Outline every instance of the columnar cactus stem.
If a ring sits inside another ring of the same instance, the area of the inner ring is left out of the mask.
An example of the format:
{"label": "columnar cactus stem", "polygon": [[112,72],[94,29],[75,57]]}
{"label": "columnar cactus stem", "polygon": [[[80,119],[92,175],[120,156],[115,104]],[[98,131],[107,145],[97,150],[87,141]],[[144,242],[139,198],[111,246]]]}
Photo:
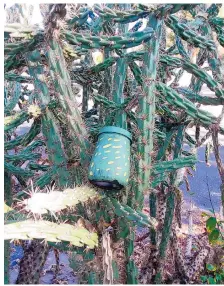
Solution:
{"label": "columnar cactus stem", "polygon": [[[169,190],[167,195],[166,206],[166,211],[165,215],[163,228],[162,232],[161,241],[159,247],[158,267],[157,272],[155,277],[155,281],[158,285],[161,282],[162,278],[163,268],[164,262],[166,255],[166,251],[171,232],[171,228],[173,220],[175,204],[175,191],[174,193],[175,184],[174,186],[176,174],[172,172],[171,177],[171,187],[169,187]],[[182,148],[183,141],[185,130],[184,131],[185,127],[186,126],[180,125],[178,129],[178,130],[176,138],[174,154],[174,160],[178,158],[180,156]]]}
{"label": "columnar cactus stem", "polygon": [[224,166],[221,159],[219,150],[218,137],[218,132],[216,127],[215,126],[211,128],[212,133],[212,137],[214,149],[215,159],[216,157],[217,166],[220,176],[221,180],[221,184],[220,188],[221,192],[221,200],[223,207],[224,205]]}
{"label": "columnar cactus stem", "polygon": [[148,26],[153,28],[155,32],[154,38],[145,44],[145,53],[143,59],[144,66],[143,67],[143,78],[144,78],[142,87],[144,96],[139,100],[140,111],[138,121],[138,127],[141,133],[139,137],[138,144],[138,152],[142,157],[138,164],[138,174],[140,181],[137,186],[137,195],[136,199],[139,203],[139,207],[142,208],[143,204],[143,195],[144,191],[149,190],[150,182],[149,183],[150,175],[150,170],[152,161],[151,154],[153,150],[153,138],[155,111],[155,85],[153,81],[156,79],[156,73],[159,54],[158,56],[162,27],[162,21],[158,19],[154,16],[151,16],[149,20]]}
{"label": "columnar cactus stem", "polygon": [[82,119],[75,100],[72,90],[70,77],[67,70],[65,60],[63,54],[62,48],[61,48],[59,43],[54,39],[50,39],[49,42],[50,48],[47,54],[48,60],[53,77],[54,76],[53,80],[58,96],[59,103],[65,114],[67,114],[67,118],[70,129],[71,135],[74,141],[74,145],[76,144],[80,146],[80,152],[82,164],[88,162],[89,158],[89,146],[87,130],[86,131],[85,125]]}
{"label": "columnar cactus stem", "polygon": [[[10,255],[10,242],[9,240],[5,240],[4,243],[4,284],[10,284],[9,277],[10,277],[9,273]],[[11,206],[12,202],[11,183],[11,175],[7,172],[5,170],[4,175],[4,199],[5,203],[9,206]]]}
{"label": "columnar cactus stem", "polygon": [[[57,169],[57,174],[55,177],[57,183],[62,187],[71,185],[72,183],[70,179],[70,175],[67,169],[67,164],[64,151],[61,144],[60,133],[58,127],[55,122],[55,118],[53,114],[50,110],[46,110],[46,113],[41,117],[42,123],[42,132],[46,139],[46,144],[48,151],[50,160]],[[40,52],[36,50],[28,55],[28,61],[30,74],[34,77],[34,82],[35,88],[39,90],[39,96],[42,104],[47,105],[50,101],[50,96],[48,88],[46,82],[46,78],[44,74],[43,68],[40,64],[41,60]]]}

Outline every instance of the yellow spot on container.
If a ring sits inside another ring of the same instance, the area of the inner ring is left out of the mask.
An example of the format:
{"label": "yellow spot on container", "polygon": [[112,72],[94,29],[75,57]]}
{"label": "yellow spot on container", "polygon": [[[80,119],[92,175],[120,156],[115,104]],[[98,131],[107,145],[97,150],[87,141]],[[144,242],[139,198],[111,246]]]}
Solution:
{"label": "yellow spot on container", "polygon": [[126,182],[128,182],[128,179],[126,179]]}
{"label": "yellow spot on container", "polygon": [[117,157],[114,158],[117,159],[122,158],[119,156]]}
{"label": "yellow spot on container", "polygon": [[114,139],[114,142],[116,142],[120,141],[120,139]]}
{"label": "yellow spot on container", "polygon": [[109,168],[107,169],[105,170],[108,171],[111,169]]}
{"label": "yellow spot on container", "polygon": [[104,157],[101,159],[107,159],[109,157]]}
{"label": "yellow spot on container", "polygon": [[115,174],[119,176],[119,173],[117,173]]}
{"label": "yellow spot on container", "polygon": [[108,141],[111,141],[112,139],[113,138],[108,138]]}
{"label": "yellow spot on container", "polygon": [[110,150],[106,150],[105,153],[110,153],[111,151]]}
{"label": "yellow spot on container", "polygon": [[108,145],[104,145],[103,148],[108,148],[113,144],[106,144]]}
{"label": "yellow spot on container", "polygon": [[90,170],[89,175],[92,176],[93,174],[92,170],[91,172]]}
{"label": "yellow spot on container", "polygon": [[128,174],[125,172],[124,175],[124,177]]}
{"label": "yellow spot on container", "polygon": [[91,165],[92,168],[94,165],[94,161]]}
{"label": "yellow spot on container", "polygon": [[122,168],[121,167],[117,167],[117,169],[121,170]]}
{"label": "yellow spot on container", "polygon": [[120,145],[118,146],[114,146],[111,148],[122,148],[122,146]]}
{"label": "yellow spot on container", "polygon": [[113,161],[109,161],[108,164],[113,164],[115,162]]}
{"label": "yellow spot on container", "polygon": [[115,153],[120,153],[120,151],[115,151]]}

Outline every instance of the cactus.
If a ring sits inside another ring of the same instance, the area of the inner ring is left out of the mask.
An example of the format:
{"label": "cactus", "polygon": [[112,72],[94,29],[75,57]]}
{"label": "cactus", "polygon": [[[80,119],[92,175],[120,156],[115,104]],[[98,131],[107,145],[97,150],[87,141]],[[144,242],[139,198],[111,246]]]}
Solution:
{"label": "cactus", "polygon": [[192,44],[197,47],[199,47],[205,49],[214,50],[215,48],[215,44],[212,40],[208,40],[204,37],[199,35],[199,36],[185,24],[183,23],[179,23],[178,18],[172,15],[173,16],[168,17],[166,23],[168,26],[170,28],[180,37],[182,38],[191,44]]}
{"label": "cactus", "polygon": [[72,44],[74,45],[78,45],[85,49],[90,49],[106,47],[111,50],[125,48],[129,48],[134,47],[140,44],[140,43],[148,41],[153,35],[153,29],[151,28],[147,28],[143,31],[139,31],[131,33],[126,33],[127,37],[114,36],[106,37],[102,36],[102,37],[83,35],[82,34],[65,32],[65,36],[68,41]]}
{"label": "cactus", "polygon": [[91,249],[98,245],[98,241],[97,234],[88,232],[86,229],[78,226],[74,226],[64,223],[58,224],[47,221],[38,221],[36,222],[32,220],[27,220],[25,221],[12,223],[4,226],[4,240],[18,239],[25,240],[40,239],[44,239],[47,241],[56,242],[67,241],[76,246],[81,246],[81,247],[85,245]]}
{"label": "cactus", "polygon": [[[5,170],[4,175],[4,196],[5,206],[6,210],[4,210],[4,213],[6,213],[12,209],[8,206],[12,204],[12,192],[11,175],[7,172]],[[10,284],[9,277],[10,277],[9,273],[10,257],[10,242],[8,241],[4,241],[4,284]]]}
{"label": "cactus", "polygon": [[[55,88],[59,95],[59,103],[67,116],[68,124],[69,124],[73,139],[76,144],[80,145],[81,149],[81,154],[80,154],[82,162],[88,162],[89,159],[88,152],[89,145],[87,136],[87,132],[81,117],[80,115],[73,97],[74,97],[71,86],[71,83],[68,72],[66,70],[65,62],[61,48],[59,44],[55,40],[50,40],[50,44],[51,48],[48,52],[47,56],[48,58],[50,67],[53,73],[58,73],[54,80]],[[57,61],[58,56],[62,61]]]}
{"label": "cactus", "polygon": [[[113,95],[113,99],[116,104],[122,104],[124,101],[123,91],[126,75],[127,65],[124,59],[118,59],[116,66],[115,76],[114,76]],[[124,113],[122,115],[122,110],[121,110],[117,112],[116,117],[116,126],[126,129],[126,117]]]}
{"label": "cactus", "polygon": [[[143,82],[143,91],[146,95],[139,101],[140,109],[140,113],[138,117],[138,127],[141,133],[138,142],[138,153],[140,153],[142,157],[138,164],[138,176],[140,181],[137,187],[136,199],[138,202],[141,209],[143,201],[143,192],[148,189],[149,179],[150,175],[151,155],[152,150],[153,152],[153,130],[154,126],[155,106],[155,96],[154,92],[155,86],[153,81],[156,77],[156,67],[159,48],[160,39],[161,35],[161,22],[152,16],[148,25],[153,27],[155,31],[155,41],[146,45],[145,54],[143,59],[144,65],[143,75],[142,76],[146,78]],[[150,49],[151,53],[148,52]],[[147,130],[147,132],[144,131]]]}
{"label": "cactus", "polygon": [[[36,192],[28,199],[24,201],[26,211],[29,211],[36,214],[44,214],[50,212],[58,212],[68,207],[70,208],[75,207],[78,203],[87,201],[89,199],[93,199],[95,200],[100,199],[100,194],[93,189],[85,187],[78,187],[74,189],[66,189],[62,192],[54,191],[47,193]],[[39,204],[36,204],[38,200]]]}
{"label": "cactus", "polygon": [[[18,23],[7,23],[5,27],[5,90],[4,94],[5,120],[4,127],[5,135],[5,202],[10,208],[12,202],[10,176],[15,176],[22,187],[13,197],[15,207],[19,198],[24,207],[21,214],[12,210],[5,215],[7,239],[33,239],[31,245],[25,252],[24,258],[20,263],[21,270],[16,283],[38,283],[39,273],[47,255],[50,246],[73,252],[71,264],[76,262],[78,254],[82,256],[84,271],[81,283],[112,283],[117,280],[115,242],[119,242],[124,268],[120,274],[125,277],[123,283],[136,284],[141,280],[149,283],[164,283],[163,270],[167,249],[172,245],[178,264],[176,273],[182,271],[181,278],[185,282],[195,278],[208,252],[204,250],[197,255],[190,268],[186,267],[184,260],[178,248],[179,243],[176,236],[176,224],[180,224],[180,193],[177,187],[183,177],[177,178],[178,170],[188,167],[193,167],[197,160],[193,153],[182,150],[182,144],[186,143],[195,150],[212,134],[220,173],[222,169],[217,140],[218,133],[224,135],[224,129],[220,124],[220,119],[201,109],[200,105],[222,105],[224,97],[221,61],[213,34],[223,47],[223,19],[218,15],[221,4],[212,4],[208,8],[201,4],[186,4],[132,5],[128,4],[84,5],[73,6],[73,15],[66,13],[70,8],[69,4],[52,4],[46,18],[44,30]],[[118,192],[96,190],[87,185],[87,170],[99,130],[106,125],[114,125],[126,129],[132,133],[130,182],[127,187]],[[153,249],[146,256],[146,268],[137,270],[133,256],[136,226],[150,229],[149,238]],[[15,136],[16,129],[31,118],[33,122],[30,129],[25,135]],[[76,93],[73,89],[77,83],[83,87],[82,113],[76,101]],[[94,49],[100,49],[104,57],[103,62],[95,65],[90,59]],[[192,76],[190,85],[184,88],[178,84],[185,70]],[[33,181],[33,189],[54,185],[56,189],[43,192],[31,192],[28,179]],[[149,193],[150,215],[143,214],[144,196]],[[201,96],[200,92],[204,82],[216,97]],[[34,150],[40,146],[45,149],[49,159],[45,162],[40,153]],[[197,130],[195,139],[187,133],[186,128],[195,125]],[[208,133],[199,141],[201,127],[209,129]],[[8,256],[5,260],[5,280],[8,284]],[[143,17],[147,20],[147,27],[139,32]],[[34,84],[34,91],[26,90],[25,83]],[[28,76],[21,75],[22,68],[28,66]],[[197,47],[198,54],[193,64],[191,57]],[[168,43],[168,28],[172,30],[172,41]],[[37,221],[29,220],[27,214],[37,216]],[[40,244],[41,238],[49,242],[43,248]],[[64,20],[65,25],[60,30],[59,19]],[[133,28],[128,30],[128,24],[137,21]],[[6,256],[9,251],[8,240],[5,245]],[[85,245],[93,250],[85,254]],[[90,99],[95,106],[89,111]],[[206,161],[210,148],[206,148]],[[208,68],[202,66],[207,60]],[[129,51],[134,47],[141,50]],[[72,60],[80,60],[80,65]],[[186,12],[190,17],[185,20]],[[21,5],[20,14],[24,13]],[[29,266],[28,259],[32,260]]]}

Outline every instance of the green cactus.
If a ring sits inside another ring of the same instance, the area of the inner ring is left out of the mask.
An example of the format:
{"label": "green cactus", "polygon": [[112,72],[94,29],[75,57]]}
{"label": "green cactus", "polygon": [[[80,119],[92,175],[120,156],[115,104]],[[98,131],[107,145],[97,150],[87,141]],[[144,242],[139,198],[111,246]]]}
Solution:
{"label": "green cactus", "polygon": [[[11,175],[7,172],[5,170],[4,175],[4,200],[5,202],[9,207],[12,203],[12,188]],[[4,284],[10,284],[9,277],[10,277],[9,273],[10,257],[10,242],[8,241],[4,241]]]}
{"label": "green cactus", "polygon": [[[31,246],[20,263],[21,269],[16,283],[38,283],[38,274],[50,248],[40,248],[39,239],[46,239],[49,245],[65,251],[72,251],[71,264],[76,262],[77,254],[82,256],[84,271],[80,283],[97,284],[123,278],[122,284],[136,284],[143,280],[149,284],[164,283],[163,270],[168,247],[172,245],[176,256],[180,259],[175,231],[175,214],[178,201],[177,192],[177,170],[193,166],[198,161],[193,152],[213,133],[210,129],[216,126],[217,132],[224,135],[224,129],[220,124],[220,119],[203,110],[200,105],[222,105],[224,97],[222,64],[214,37],[223,47],[223,19],[218,16],[221,4],[213,4],[208,7],[202,4],[159,4],[147,5],[113,4],[88,6],[80,4],[72,7],[73,13],[66,13],[70,8],[70,4],[52,4],[46,18],[45,30],[16,23],[7,23],[5,27],[5,90],[4,95],[5,117],[5,201],[10,207],[12,202],[17,206],[17,199],[23,199],[24,208],[22,214],[12,210],[5,215],[5,229],[7,236],[5,243],[5,282],[9,283],[9,239],[32,239]],[[118,192],[94,190],[87,185],[87,170],[98,132],[107,125],[114,125],[132,132],[130,179],[126,187]],[[146,268],[137,270],[133,256],[135,245],[135,226],[150,229],[149,236],[152,249],[146,258]],[[116,270],[113,249],[115,242],[122,242],[119,252],[123,253],[124,273]],[[33,122],[26,135],[16,136],[16,129],[31,118]],[[83,87],[82,114],[76,101],[77,94],[73,89],[77,83]],[[17,178],[22,188],[16,192],[12,200],[10,181],[11,174]],[[102,63],[95,65],[91,59],[92,52],[98,49],[105,55]],[[33,188],[57,187],[49,192],[31,192],[27,184],[28,179],[33,179]],[[181,76],[186,70],[191,76],[191,84],[187,87],[179,86]],[[150,216],[143,214],[144,196],[149,193]],[[214,93],[215,97],[202,96],[200,92],[204,83]],[[195,139],[189,135],[186,127],[196,125]],[[40,153],[35,151],[38,146],[47,151],[48,161]],[[201,126],[210,131],[199,141]],[[26,213],[43,218],[36,221],[28,220]],[[188,152],[181,149],[184,142],[194,149]],[[147,27],[139,32],[143,17],[147,20]],[[34,84],[34,91],[26,90],[25,83]],[[28,76],[22,76],[22,69],[28,65]],[[207,144],[205,157],[207,162],[211,147]],[[192,59],[195,48],[199,48],[195,63]],[[173,31],[171,42],[167,41],[169,28]],[[188,272],[194,268],[198,271],[197,258]],[[60,27],[57,19],[64,19],[66,24]],[[138,21],[129,31],[127,24]],[[23,8],[19,5],[20,15],[24,17]],[[85,246],[93,250],[85,254]],[[90,100],[95,106],[89,111]],[[181,267],[175,266],[176,274]],[[105,239],[110,242],[105,248]],[[14,111],[18,104],[20,111]],[[37,255],[41,249],[44,255]],[[32,260],[29,267],[28,258]],[[204,68],[205,61],[209,66]]]}
{"label": "green cactus", "polygon": [[208,40],[204,37],[199,35],[192,30],[185,24],[178,21],[178,18],[172,15],[167,18],[166,23],[168,26],[170,28],[180,37],[184,39],[184,40],[197,47],[199,47],[205,49],[214,50],[215,48],[215,44],[212,40]]}
{"label": "green cactus", "polygon": [[71,44],[76,45],[80,45],[81,43],[81,48],[88,49],[99,48],[106,47],[111,50],[125,48],[129,48],[134,47],[145,41],[149,40],[153,35],[153,29],[149,28],[148,28],[141,32],[126,33],[127,37],[113,36],[108,37],[102,36],[103,37],[93,36],[91,37],[87,35],[84,36],[84,35],[76,33],[72,33],[66,32],[65,35],[66,38]]}
{"label": "green cactus", "polygon": [[[47,56],[49,62],[50,68],[55,75],[54,81],[56,91],[58,92],[59,98],[59,103],[65,114],[67,114],[67,120],[70,127],[70,132],[72,133],[72,137],[75,143],[81,147],[81,152],[80,154],[82,163],[88,162],[89,158],[88,153],[89,145],[87,131],[85,125],[77,108],[77,104],[74,100],[74,95],[71,86],[71,81],[69,75],[67,71],[65,62],[61,47],[55,40],[50,40],[50,45],[51,49],[48,51]],[[60,57],[60,61],[56,60]]]}
{"label": "green cactus", "polygon": [[5,142],[4,147],[5,150],[10,150],[14,148],[19,145],[24,146],[28,145],[40,132],[41,128],[40,119],[35,119],[29,131],[24,135],[19,136],[15,139],[10,141]]}
{"label": "green cactus", "polygon": [[[123,90],[126,76],[127,64],[124,59],[120,59],[122,58],[118,59],[116,66],[115,77],[114,75],[113,94],[113,101],[118,104],[120,104],[124,103],[124,99]],[[126,120],[126,114],[121,111],[123,110],[121,110],[117,112],[116,117],[116,126],[120,127],[121,128],[127,129]]]}
{"label": "green cactus", "polygon": [[[153,136],[155,109],[155,91],[154,93],[155,86],[153,81],[156,77],[156,66],[159,48],[160,39],[161,35],[161,21],[152,16],[148,25],[152,27],[155,31],[155,40],[146,44],[145,49],[145,54],[143,58],[144,67],[142,75],[143,79],[144,77],[142,89],[145,94],[143,98],[139,100],[140,112],[138,118],[138,127],[141,133],[138,142],[138,153],[140,153],[142,157],[138,164],[138,176],[140,180],[137,186],[136,198],[141,209],[143,202],[143,192],[148,189],[149,180],[150,174],[150,168],[152,161],[151,157],[151,153],[153,150]],[[150,53],[148,52],[150,49]]]}

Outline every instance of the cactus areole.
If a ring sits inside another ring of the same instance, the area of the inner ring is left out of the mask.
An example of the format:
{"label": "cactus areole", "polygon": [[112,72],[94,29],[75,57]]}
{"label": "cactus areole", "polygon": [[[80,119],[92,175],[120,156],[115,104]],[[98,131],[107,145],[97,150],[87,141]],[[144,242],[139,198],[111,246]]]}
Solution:
{"label": "cactus areole", "polygon": [[90,182],[95,185],[104,189],[113,190],[120,190],[128,184],[130,173],[130,146],[132,137],[130,133],[126,130],[118,127],[112,126],[108,126],[101,129],[98,136],[98,140],[97,145],[90,164],[88,177]]}

